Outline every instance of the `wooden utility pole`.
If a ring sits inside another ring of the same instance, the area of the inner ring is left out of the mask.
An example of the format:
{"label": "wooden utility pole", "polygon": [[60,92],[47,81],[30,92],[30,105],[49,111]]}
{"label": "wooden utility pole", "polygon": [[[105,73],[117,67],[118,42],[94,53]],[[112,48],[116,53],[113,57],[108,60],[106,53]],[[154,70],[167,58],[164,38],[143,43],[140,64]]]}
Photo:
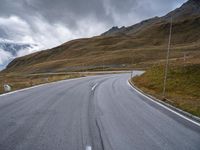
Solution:
{"label": "wooden utility pole", "polygon": [[170,30],[168,44],[167,54],[166,59],[166,63],[164,76],[163,91],[163,100],[165,98],[166,92],[166,86],[167,78],[169,63],[169,57],[170,53],[171,43],[172,29],[172,19],[171,17],[170,26]]}

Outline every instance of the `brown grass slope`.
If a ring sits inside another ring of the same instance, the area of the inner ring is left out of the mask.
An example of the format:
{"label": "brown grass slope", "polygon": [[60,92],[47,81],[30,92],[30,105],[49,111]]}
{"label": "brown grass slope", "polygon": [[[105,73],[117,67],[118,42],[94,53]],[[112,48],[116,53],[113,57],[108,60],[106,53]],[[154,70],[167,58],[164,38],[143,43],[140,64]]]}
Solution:
{"label": "brown grass slope", "polygon": [[163,61],[165,57],[169,30],[170,21],[171,15],[174,19],[173,23],[172,48],[171,58],[174,59],[183,57],[183,52],[187,52],[187,55],[192,58],[200,55],[200,50],[200,0],[190,0],[179,8],[162,17],[157,17],[150,19],[129,27],[125,27],[110,33],[108,32],[102,35],[91,38],[73,40],[52,49],[47,50],[28,55],[23,57],[17,58],[10,63],[4,71],[5,72],[24,72],[28,73],[47,72],[72,71],[88,69],[98,69],[104,63],[107,69],[123,67],[127,69],[131,67],[140,68],[148,67],[157,62]]}
{"label": "brown grass slope", "polygon": [[[185,65],[180,65],[181,61],[175,63],[177,64],[171,64],[169,68],[167,81],[166,88],[166,97],[165,101],[181,109],[191,113],[195,115],[200,116],[200,83],[200,62],[199,64],[195,64],[189,63],[189,60],[186,60]],[[155,65],[150,69],[148,70],[141,76],[136,77],[132,79],[135,85],[147,93],[156,97],[163,100],[163,86],[164,70],[164,66],[162,65]]]}

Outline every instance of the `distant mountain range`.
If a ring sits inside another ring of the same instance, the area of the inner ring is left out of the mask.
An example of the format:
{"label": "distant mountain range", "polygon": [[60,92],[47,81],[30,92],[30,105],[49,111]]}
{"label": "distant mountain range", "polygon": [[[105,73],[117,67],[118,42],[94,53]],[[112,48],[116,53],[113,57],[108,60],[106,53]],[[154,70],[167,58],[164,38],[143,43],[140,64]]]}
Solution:
{"label": "distant mountain range", "polygon": [[123,66],[125,69],[129,67],[133,68],[148,67],[155,63],[162,62],[165,58],[169,32],[170,20],[173,19],[172,40],[172,51],[170,54],[170,58],[176,59],[182,58],[185,51],[192,58],[200,58],[200,0],[189,0],[180,7],[162,17],[156,17],[149,19],[128,27],[114,27],[102,34],[102,35],[90,38],[73,40],[56,47],[49,50],[39,52],[15,59],[6,68],[5,72],[22,71],[31,73],[40,72],[47,72],[51,71],[55,72],[60,71],[68,71],[71,66],[77,66],[78,69],[81,66],[89,66],[90,69],[96,69],[103,64],[106,66]]}
{"label": "distant mountain range", "polygon": [[18,56],[23,55],[21,54],[24,54],[19,52],[24,51],[26,50],[35,48],[37,46],[36,44],[32,44],[22,43],[12,41],[3,39],[0,39],[0,70],[4,68],[11,60]]}

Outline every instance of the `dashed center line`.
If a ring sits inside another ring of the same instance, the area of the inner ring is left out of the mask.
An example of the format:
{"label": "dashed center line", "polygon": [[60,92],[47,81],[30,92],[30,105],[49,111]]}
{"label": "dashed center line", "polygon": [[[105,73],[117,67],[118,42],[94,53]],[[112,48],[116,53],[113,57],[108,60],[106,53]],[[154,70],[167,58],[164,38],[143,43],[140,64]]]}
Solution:
{"label": "dashed center line", "polygon": [[92,88],[92,91],[94,91],[98,84],[97,82]]}

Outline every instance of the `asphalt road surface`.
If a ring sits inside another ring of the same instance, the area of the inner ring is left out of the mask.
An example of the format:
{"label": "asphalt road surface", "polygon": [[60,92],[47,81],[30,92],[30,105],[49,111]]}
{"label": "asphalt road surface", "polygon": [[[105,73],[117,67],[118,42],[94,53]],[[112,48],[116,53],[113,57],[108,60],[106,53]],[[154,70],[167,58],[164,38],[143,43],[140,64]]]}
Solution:
{"label": "asphalt road surface", "polygon": [[0,96],[0,150],[200,150],[200,126],[192,122],[148,99],[129,86],[127,82],[131,74],[118,74],[116,75],[104,75],[63,81],[49,84],[11,94]]}

